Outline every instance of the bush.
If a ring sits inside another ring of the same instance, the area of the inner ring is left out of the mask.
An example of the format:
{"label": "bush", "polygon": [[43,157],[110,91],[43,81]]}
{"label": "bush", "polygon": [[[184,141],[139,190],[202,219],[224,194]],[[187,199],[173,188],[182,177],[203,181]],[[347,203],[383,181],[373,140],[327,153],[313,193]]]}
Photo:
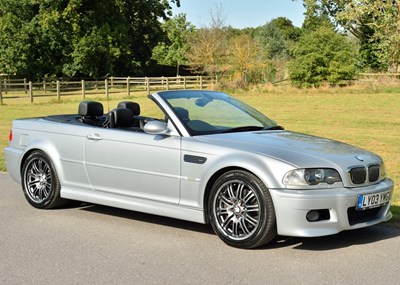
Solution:
{"label": "bush", "polygon": [[322,27],[314,31],[307,33],[302,36],[297,44],[293,47],[292,52],[294,59],[289,66],[289,73],[293,84],[297,86],[319,86],[324,82],[328,82],[333,85],[342,80],[348,80],[352,79],[356,71],[356,63],[357,53],[355,47],[347,40],[345,36],[336,32],[328,27]]}

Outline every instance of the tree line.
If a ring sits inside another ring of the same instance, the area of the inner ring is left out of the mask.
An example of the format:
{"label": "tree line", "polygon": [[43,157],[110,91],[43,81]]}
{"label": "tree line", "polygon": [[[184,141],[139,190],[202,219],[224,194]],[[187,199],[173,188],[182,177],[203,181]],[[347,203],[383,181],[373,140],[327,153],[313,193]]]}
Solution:
{"label": "tree line", "polygon": [[277,81],[290,77],[293,84],[299,86],[317,86],[325,82],[336,84],[342,80],[352,79],[357,71],[398,71],[400,56],[400,2],[395,0],[386,1],[350,0],[302,0],[306,10],[303,27],[295,27],[288,18],[278,17],[257,28],[237,29],[224,25],[223,16],[218,9],[212,16],[208,26],[199,28],[188,22],[184,14],[172,15],[171,5],[180,5],[180,0],[96,0],[0,0],[0,73],[25,77],[35,80],[42,78],[72,78],[81,77],[100,78],[112,75],[121,76],[168,75],[186,73],[206,74],[221,78],[230,78],[226,82],[232,87],[245,87],[249,85]]}

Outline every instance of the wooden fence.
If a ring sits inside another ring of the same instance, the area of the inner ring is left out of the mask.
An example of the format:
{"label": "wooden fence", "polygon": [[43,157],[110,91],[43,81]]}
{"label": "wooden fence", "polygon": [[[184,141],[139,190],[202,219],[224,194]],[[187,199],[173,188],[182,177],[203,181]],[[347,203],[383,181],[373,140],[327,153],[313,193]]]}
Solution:
{"label": "wooden fence", "polygon": [[139,91],[150,93],[154,91],[182,89],[208,89],[213,87],[217,83],[214,78],[207,76],[179,76],[177,77],[110,77],[102,81],[87,80],[75,81],[50,81],[34,82],[23,79],[9,79],[7,78],[0,80],[0,106],[6,99],[25,98],[29,98],[30,102],[34,102],[34,98],[45,97],[54,97],[58,99],[65,96],[80,95],[84,100],[87,95],[104,95],[109,100],[112,93],[124,93],[127,97],[131,97],[132,93]]}

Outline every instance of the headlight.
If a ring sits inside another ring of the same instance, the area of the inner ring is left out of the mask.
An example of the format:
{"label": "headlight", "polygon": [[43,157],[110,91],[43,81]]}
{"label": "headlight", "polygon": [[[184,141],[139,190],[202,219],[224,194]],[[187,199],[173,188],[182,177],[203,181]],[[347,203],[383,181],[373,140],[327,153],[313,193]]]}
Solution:
{"label": "headlight", "polygon": [[382,161],[380,169],[380,175],[379,180],[384,180],[386,177],[386,168],[384,162]]}
{"label": "headlight", "polygon": [[288,185],[294,186],[298,186],[317,185],[321,183],[333,184],[336,182],[342,182],[341,178],[339,174],[336,170],[332,169],[322,169],[298,169],[290,171],[286,173],[283,179],[283,184]]}

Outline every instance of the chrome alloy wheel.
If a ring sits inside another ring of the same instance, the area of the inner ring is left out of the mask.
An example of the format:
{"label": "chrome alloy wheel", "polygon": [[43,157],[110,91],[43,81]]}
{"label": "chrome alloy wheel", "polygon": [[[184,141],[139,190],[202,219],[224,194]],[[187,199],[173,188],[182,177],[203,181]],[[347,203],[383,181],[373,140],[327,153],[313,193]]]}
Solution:
{"label": "chrome alloy wheel", "polygon": [[49,197],[52,186],[52,175],[51,170],[48,164],[41,158],[36,158],[38,159],[31,160],[29,164],[27,165],[25,174],[25,178],[24,180],[26,192],[33,201],[37,203],[41,203]]}
{"label": "chrome alloy wheel", "polygon": [[246,239],[254,234],[257,229],[260,222],[260,202],[258,196],[252,186],[240,180],[229,180],[218,189],[213,202],[215,216],[218,226],[222,231],[222,233],[231,239],[236,240],[241,240]]}

